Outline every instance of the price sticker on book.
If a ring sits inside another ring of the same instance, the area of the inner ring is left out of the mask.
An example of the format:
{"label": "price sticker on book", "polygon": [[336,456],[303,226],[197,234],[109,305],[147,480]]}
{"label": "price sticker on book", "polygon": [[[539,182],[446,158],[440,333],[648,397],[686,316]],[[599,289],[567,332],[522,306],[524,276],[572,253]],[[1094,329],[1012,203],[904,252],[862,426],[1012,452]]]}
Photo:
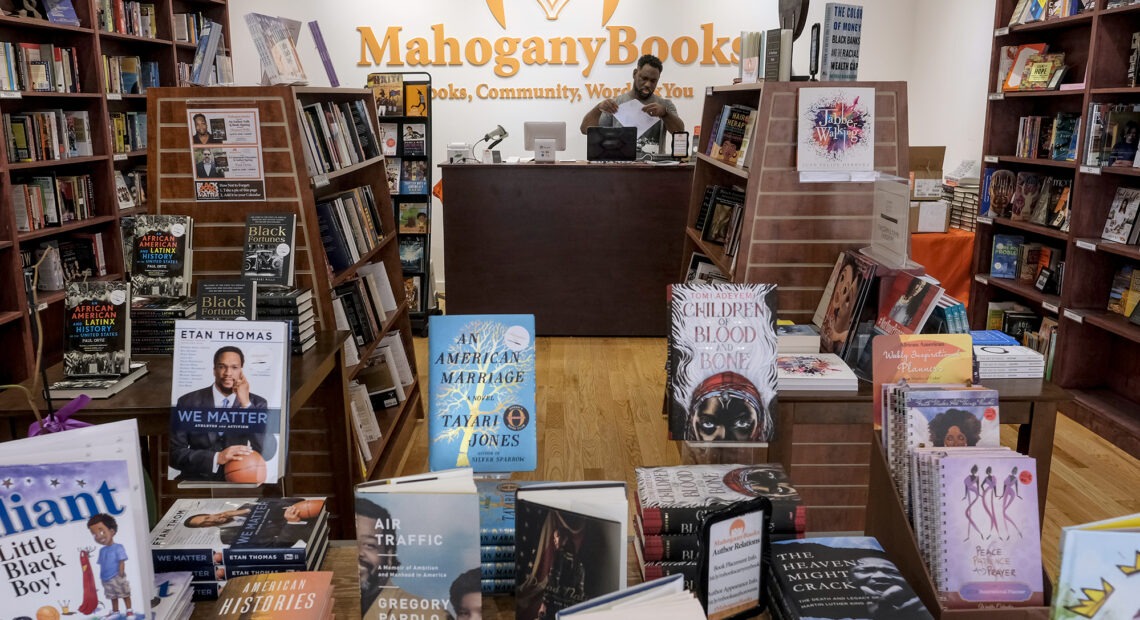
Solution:
{"label": "price sticker on book", "polygon": [[992,218],[983,216],[978,216],[976,219],[977,222],[983,224],[990,225],[994,224]]}
{"label": "price sticker on book", "polygon": [[1064,317],[1078,323],[1083,323],[1083,315],[1077,313],[1071,310],[1067,309],[1063,313]]}
{"label": "price sticker on book", "polygon": [[985,163],[999,163],[999,158],[996,156],[988,155],[983,158]]}
{"label": "price sticker on book", "polygon": [[1058,306],[1048,302],[1042,302],[1042,308],[1051,312],[1056,313],[1060,312]]}
{"label": "price sticker on book", "polygon": [[1005,96],[1004,93],[990,93],[987,98],[991,101],[1005,100]]}
{"label": "price sticker on book", "polygon": [[107,93],[105,98],[109,101],[121,101],[123,96],[119,93]]}
{"label": "price sticker on book", "polygon": [[1000,37],[1008,35],[1010,31],[1009,27],[1001,27],[1003,28],[998,28],[994,30],[994,37]]}
{"label": "price sticker on book", "polygon": [[1091,242],[1082,240],[1076,241],[1076,246],[1081,249],[1096,252],[1097,248],[1096,244]]}
{"label": "price sticker on book", "polygon": [[317,176],[312,177],[312,184],[314,188],[318,189],[326,187],[330,184],[327,174],[315,175]]}
{"label": "price sticker on book", "polygon": [[1080,166],[1080,172],[1086,174],[1101,175],[1101,168],[1097,166]]}
{"label": "price sticker on book", "polygon": [[22,99],[22,94],[20,91],[4,90],[0,92],[0,99]]}

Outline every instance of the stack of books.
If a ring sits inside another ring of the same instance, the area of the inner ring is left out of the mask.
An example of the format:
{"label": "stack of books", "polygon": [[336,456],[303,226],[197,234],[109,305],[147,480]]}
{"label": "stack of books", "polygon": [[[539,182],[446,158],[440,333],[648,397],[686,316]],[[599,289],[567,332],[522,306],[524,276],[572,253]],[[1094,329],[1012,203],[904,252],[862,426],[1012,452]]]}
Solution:
{"label": "stack of books", "polygon": [[516,492],[519,487],[537,483],[506,480],[481,480],[476,482],[479,500],[481,579],[483,595],[514,594],[516,582],[515,559],[515,534]]}
{"label": "stack of books", "polygon": [[94,399],[101,399],[110,398],[148,373],[146,362],[131,362],[129,374],[118,376],[88,377],[70,378],[54,382],[49,386],[49,392],[53,398],[64,399],[71,399],[84,395]]}
{"label": "stack of books", "polygon": [[192,598],[193,591],[191,587],[192,576],[191,572],[172,572],[154,574],[154,593],[152,599],[154,620],[188,620],[194,612],[194,604]]}
{"label": "stack of books", "polygon": [[312,290],[307,288],[295,289],[267,288],[257,290],[257,320],[291,321],[291,346],[293,354],[301,354],[316,345],[315,318]]}
{"label": "stack of books", "polygon": [[799,354],[804,353],[808,354],[819,353],[820,345],[820,337],[818,328],[811,324],[802,325],[790,324],[783,324],[778,321],[776,326],[777,342],[777,349],[779,354]]}
{"label": "stack of books", "polygon": [[174,338],[174,324],[176,320],[196,318],[196,302],[189,298],[153,298],[137,297],[132,300],[131,313],[131,338],[132,354],[137,355],[157,354],[168,355],[173,354]]}
{"label": "stack of books", "polygon": [[219,598],[214,604],[212,617],[225,620],[246,620],[252,618],[288,618],[292,620],[332,620],[334,604],[333,571],[312,571],[308,572],[260,574],[238,577],[227,583]]}
{"label": "stack of books", "polygon": [[702,514],[713,508],[719,508],[758,497],[767,497],[773,505],[769,529],[772,541],[803,537],[806,526],[806,509],[798,493],[791,485],[780,463],[751,465],[725,464],[637,468],[637,511],[634,518],[635,548],[643,581],[676,574],[683,575],[687,588],[694,591],[699,569],[699,534]]}
{"label": "stack of books", "polygon": [[[854,391],[858,390],[858,379],[854,373],[841,358],[831,353],[812,353],[808,354],[779,354],[776,361],[779,390]],[[819,340],[817,335],[815,342],[818,347]]]}
{"label": "stack of books", "polygon": [[974,346],[974,355],[978,370],[978,376],[980,380],[1006,378],[1043,378],[1045,371],[1045,357],[1039,352],[1028,347],[1019,345],[1011,346]]}
{"label": "stack of books", "polygon": [[771,553],[771,571],[767,574],[768,610],[773,620],[797,620],[801,618],[890,618],[896,620],[931,620],[932,616],[876,540],[871,537],[833,537],[773,542]]}
{"label": "stack of books", "polygon": [[229,580],[241,576],[275,573],[293,573],[314,570],[320,566],[328,547],[328,513],[325,507],[325,498],[222,498],[178,499],[151,532],[151,550],[156,571],[189,571],[192,575],[193,601],[216,600]]}

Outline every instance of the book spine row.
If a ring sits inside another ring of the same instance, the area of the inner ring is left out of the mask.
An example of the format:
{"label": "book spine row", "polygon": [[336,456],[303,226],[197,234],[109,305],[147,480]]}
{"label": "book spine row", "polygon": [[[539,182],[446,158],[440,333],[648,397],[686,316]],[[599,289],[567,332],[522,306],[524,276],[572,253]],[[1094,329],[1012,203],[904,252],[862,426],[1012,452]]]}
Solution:
{"label": "book spine row", "polygon": [[301,106],[300,120],[305,139],[305,157],[311,175],[326,174],[380,156],[379,143],[372,126],[363,100],[355,100],[347,102],[324,102]]}
{"label": "book spine row", "polygon": [[28,232],[89,218],[95,215],[93,208],[95,200],[91,175],[69,176],[57,176],[53,174],[39,175],[24,179],[17,179],[9,189],[9,196],[15,216],[17,232]]}
{"label": "book spine row", "polygon": [[328,262],[334,271],[342,271],[359,261],[381,242],[384,237],[382,221],[371,186],[362,186],[317,203],[318,224],[322,242]]}
{"label": "book spine row", "polygon": [[59,47],[49,43],[5,42],[0,42],[0,90],[15,91],[73,93],[82,92],[79,79],[78,58],[73,47]]}

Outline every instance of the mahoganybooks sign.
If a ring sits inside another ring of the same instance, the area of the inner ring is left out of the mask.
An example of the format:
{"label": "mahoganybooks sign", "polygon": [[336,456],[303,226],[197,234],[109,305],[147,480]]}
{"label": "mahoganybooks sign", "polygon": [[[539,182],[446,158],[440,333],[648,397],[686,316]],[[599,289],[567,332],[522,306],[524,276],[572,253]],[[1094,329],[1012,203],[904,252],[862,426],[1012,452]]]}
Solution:
{"label": "mahoganybooks sign", "polygon": [[775,434],[777,377],[776,368],[777,339],[775,334],[776,284],[708,284],[694,282],[669,286],[671,318],[668,367],[669,439],[708,442],[738,442],[761,443],[771,441]]}
{"label": "mahoganybooks sign", "polygon": [[289,386],[290,336],[288,323],[268,321],[213,321],[179,320],[175,322],[171,398],[170,458],[168,477],[188,486],[248,486],[275,482],[283,475]]}
{"label": "mahoganybooks sign", "polygon": [[68,377],[125,375],[130,372],[130,355],[129,284],[125,282],[72,282],[67,285],[66,308],[66,350],[64,354],[64,371]]}
{"label": "mahoganybooks sign", "polygon": [[875,179],[874,162],[874,136],[875,90],[871,88],[802,88],[799,92],[797,157],[797,169],[801,174],[801,182],[820,181],[871,181]]}
{"label": "mahoganybooks sign", "polygon": [[448,611],[453,599],[457,600],[456,617],[471,617],[470,610],[480,610],[482,605],[478,532],[479,522],[476,488],[469,467],[360,484],[356,488],[356,525],[360,579],[361,613],[364,620],[388,620],[401,617],[414,617],[418,620],[448,620],[453,617]]}
{"label": "mahoganybooks sign", "polygon": [[429,373],[430,409],[428,423],[430,466],[433,471],[457,467],[470,467],[479,472],[533,471],[537,465],[534,324],[534,315],[453,315],[429,317]]}

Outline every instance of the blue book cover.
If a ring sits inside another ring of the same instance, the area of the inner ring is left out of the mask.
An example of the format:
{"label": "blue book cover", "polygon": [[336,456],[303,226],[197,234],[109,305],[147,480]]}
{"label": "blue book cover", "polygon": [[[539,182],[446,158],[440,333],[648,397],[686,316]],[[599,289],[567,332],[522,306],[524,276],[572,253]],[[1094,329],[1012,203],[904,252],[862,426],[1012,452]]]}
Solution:
{"label": "blue book cover", "polygon": [[1020,344],[1014,337],[999,330],[975,330],[969,332],[973,340],[973,346],[1016,346]]}
{"label": "blue book cover", "polygon": [[55,24],[61,24],[80,27],[81,23],[75,11],[73,3],[69,0],[44,0],[44,5],[48,21]]}
{"label": "blue book cover", "polygon": [[429,317],[429,444],[430,466],[433,471],[457,467],[470,467],[479,472],[533,471],[537,465],[534,322],[534,315],[453,315]]}
{"label": "blue book cover", "polygon": [[290,351],[290,330],[288,322],[231,320],[177,320],[174,327],[168,479],[178,481],[181,486],[254,486],[264,483],[274,483],[285,473]]}
{"label": "blue book cover", "polygon": [[[143,489],[131,484],[127,460],[97,460],[36,465],[0,465],[0,506],[4,507],[0,527],[3,543],[0,555],[7,576],[0,588],[5,617],[58,618],[62,616],[93,617],[97,609],[101,618],[115,611],[125,615],[128,610],[148,618],[153,575],[145,542],[147,527]],[[81,458],[82,447],[70,452],[73,458]],[[80,447],[85,440],[75,436],[75,445]],[[60,447],[58,453],[69,454],[69,449]]]}
{"label": "blue book cover", "polygon": [[985,217],[991,216],[989,215],[991,200],[990,189],[993,176],[997,169],[993,168],[986,168],[983,173],[980,190],[978,215]]}
{"label": "blue book cover", "polygon": [[367,620],[394,620],[398,618],[421,620],[447,620],[468,617],[482,607],[479,544],[476,528],[478,517],[475,488],[470,469],[463,469],[364,483],[355,488],[355,508],[362,619]]}
{"label": "blue book cover", "polygon": [[488,549],[501,548],[509,551],[509,559],[513,559],[515,524],[515,500],[517,489],[540,482],[530,481],[497,480],[481,480],[476,482],[479,498],[479,506],[481,541],[485,561],[503,561],[487,559]]}
{"label": "blue book cover", "polygon": [[1024,237],[1020,235],[995,234],[993,238],[993,247],[990,278],[1016,279],[1018,275],[1019,251],[1020,247],[1024,241]]}

